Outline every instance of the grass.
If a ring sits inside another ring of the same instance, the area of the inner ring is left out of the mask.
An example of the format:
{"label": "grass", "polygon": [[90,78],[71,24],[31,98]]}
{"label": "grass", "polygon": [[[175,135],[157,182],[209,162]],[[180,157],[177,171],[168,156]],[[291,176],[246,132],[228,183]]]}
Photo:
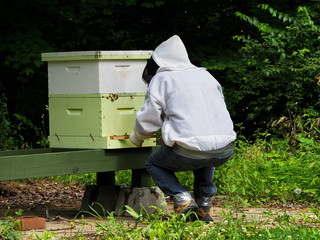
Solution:
{"label": "grass", "polygon": [[220,221],[212,223],[205,223],[198,220],[190,221],[190,217],[194,214],[192,212],[178,216],[172,213],[166,216],[162,213],[160,209],[155,208],[155,214],[147,214],[146,210],[142,209],[140,213],[135,212],[133,209],[127,206],[127,210],[135,220],[133,222],[117,218],[113,212],[109,213],[99,214],[93,210],[91,213],[98,221],[81,223],[91,225],[95,228],[95,234],[88,236],[82,232],[71,233],[61,238],[57,238],[56,233],[45,231],[41,234],[34,233],[33,236],[37,239],[115,239],[212,239],[260,239],[264,240],[277,239],[283,240],[300,239],[320,239],[320,228],[319,210],[313,208],[313,215],[302,214],[294,216],[285,211],[274,213],[270,211],[264,212],[261,217],[252,218],[247,216],[244,212],[236,215],[234,213],[235,209],[230,208],[219,213],[222,217]]}
{"label": "grass", "polygon": [[236,156],[224,166],[216,171],[215,179],[217,184],[220,188],[219,193],[223,195],[228,194],[234,197],[240,197],[254,203],[267,202],[274,200],[280,201],[285,203],[289,202],[316,203],[320,203],[320,187],[319,189],[320,180],[319,176],[320,168],[319,162],[320,156],[320,145],[315,141],[309,141],[309,139],[301,135],[299,137],[300,143],[298,148],[292,149],[286,140],[260,138],[253,144],[243,140],[238,141],[236,147]]}
{"label": "grass", "polygon": [[[206,224],[200,221],[188,221],[188,216],[177,216],[171,213],[165,220],[162,211],[158,209],[156,214],[147,215],[143,212],[136,213],[128,207],[127,211],[135,218],[134,223],[115,218],[114,213],[107,213],[103,216],[94,215],[99,219],[99,223],[92,223],[96,228],[96,239],[269,239],[320,239],[319,229],[320,225],[319,215],[320,191],[320,166],[319,162],[320,156],[320,145],[315,139],[301,133],[297,137],[297,146],[291,147],[288,140],[273,138],[269,133],[263,133],[253,143],[239,136],[236,144],[236,150],[233,158],[224,165],[216,169],[214,181],[218,188],[217,196],[225,197],[226,212],[221,212],[223,220],[210,224]],[[313,213],[313,217],[301,214],[301,216],[292,216],[285,212],[278,214],[266,212],[262,219],[255,219],[249,218],[242,212],[236,218],[234,212],[244,206],[269,205],[294,203],[308,205]],[[94,174],[87,174],[55,178],[54,180],[67,183],[76,181],[81,184],[94,184],[96,180]],[[127,170],[116,172],[116,183],[131,185],[131,172]],[[192,191],[193,177],[191,172],[176,173],[178,177],[188,190]],[[80,232],[65,239],[86,239],[85,235]],[[44,231],[45,236],[33,236],[39,239],[52,239],[54,234]],[[10,223],[2,221],[0,231],[3,235],[4,226]]]}

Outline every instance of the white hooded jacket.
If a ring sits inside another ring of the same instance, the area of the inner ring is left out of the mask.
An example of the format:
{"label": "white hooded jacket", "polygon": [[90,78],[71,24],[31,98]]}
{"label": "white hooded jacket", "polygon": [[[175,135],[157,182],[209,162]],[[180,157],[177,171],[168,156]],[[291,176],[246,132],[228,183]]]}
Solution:
{"label": "white hooded jacket", "polygon": [[152,79],[148,88],[144,104],[138,113],[134,128],[134,137],[143,140],[148,138],[161,128],[162,132],[162,138],[165,144],[171,147],[176,144],[187,149],[204,152],[211,151],[223,148],[234,141],[236,138],[236,134],[233,129],[233,123],[225,104],[221,86],[215,78],[203,68],[199,68],[190,63],[185,46],[179,37],[175,35],[159,45],[152,54],[152,57],[159,67],[156,74]]}

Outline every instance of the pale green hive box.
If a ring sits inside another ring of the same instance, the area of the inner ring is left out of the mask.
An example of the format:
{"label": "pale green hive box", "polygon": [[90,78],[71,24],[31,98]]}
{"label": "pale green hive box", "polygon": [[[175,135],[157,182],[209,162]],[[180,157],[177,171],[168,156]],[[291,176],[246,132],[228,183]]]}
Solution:
{"label": "pale green hive box", "polygon": [[[48,62],[49,108],[49,134],[50,147],[57,148],[100,148],[104,149],[127,148],[136,147],[129,141],[129,134],[132,133],[137,111],[143,106],[147,86],[142,79],[142,73],[148,59],[151,57],[152,51],[86,51],[82,52],[66,52],[42,53],[42,60]],[[155,138],[150,138],[144,142],[143,147],[155,146],[156,142]]]}

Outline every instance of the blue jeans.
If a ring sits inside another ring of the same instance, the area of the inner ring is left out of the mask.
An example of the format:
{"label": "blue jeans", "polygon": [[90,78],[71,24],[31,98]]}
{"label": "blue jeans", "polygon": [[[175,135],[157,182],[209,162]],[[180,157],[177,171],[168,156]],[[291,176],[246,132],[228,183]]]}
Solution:
{"label": "blue jeans", "polygon": [[217,188],[213,181],[215,167],[221,165],[230,159],[234,151],[231,151],[218,157],[207,159],[193,159],[182,156],[173,151],[171,147],[166,146],[162,146],[152,153],[146,162],[146,168],[149,174],[151,175],[155,182],[164,193],[169,196],[174,196],[175,194],[188,191],[181,185],[174,172],[185,171],[193,171],[194,177],[194,198],[211,197],[217,190]]}

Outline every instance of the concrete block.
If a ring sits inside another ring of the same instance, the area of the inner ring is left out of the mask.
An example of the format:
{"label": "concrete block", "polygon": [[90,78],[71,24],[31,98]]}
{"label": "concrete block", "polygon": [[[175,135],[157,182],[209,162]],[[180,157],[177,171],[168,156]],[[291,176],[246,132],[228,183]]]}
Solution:
{"label": "concrete block", "polygon": [[97,205],[94,206],[94,209],[98,212],[103,212],[103,209],[105,209],[104,210],[109,212],[114,211],[116,204],[117,197],[115,191],[115,187],[113,186],[98,186],[98,193],[96,201],[97,202],[101,204],[103,208],[101,210],[101,206]]}
{"label": "concrete block", "polygon": [[132,193],[132,189],[130,188],[120,188],[118,195],[118,197],[115,209],[115,214],[119,216],[123,215],[125,210],[124,205],[128,205],[128,199],[131,193]]}
{"label": "concrete block", "polygon": [[[105,186],[87,185],[85,193],[82,202],[81,209],[79,210],[83,211],[87,211],[90,212],[91,210],[89,206],[94,207],[92,208],[101,214],[104,212],[103,209],[110,212],[115,210],[116,202],[116,190],[114,186]],[[103,210],[100,205],[96,204],[97,203],[102,204]]]}
{"label": "concrete block", "polygon": [[142,187],[140,188],[133,188],[132,190],[128,188],[120,190],[116,207],[115,213],[119,215],[130,216],[125,210],[124,205],[127,205],[134,209],[139,214],[141,210],[141,204],[145,208],[148,214],[152,214],[156,209],[151,206],[154,206],[161,209],[164,213],[168,213],[168,207],[165,200],[164,195],[161,190],[157,187]]}

